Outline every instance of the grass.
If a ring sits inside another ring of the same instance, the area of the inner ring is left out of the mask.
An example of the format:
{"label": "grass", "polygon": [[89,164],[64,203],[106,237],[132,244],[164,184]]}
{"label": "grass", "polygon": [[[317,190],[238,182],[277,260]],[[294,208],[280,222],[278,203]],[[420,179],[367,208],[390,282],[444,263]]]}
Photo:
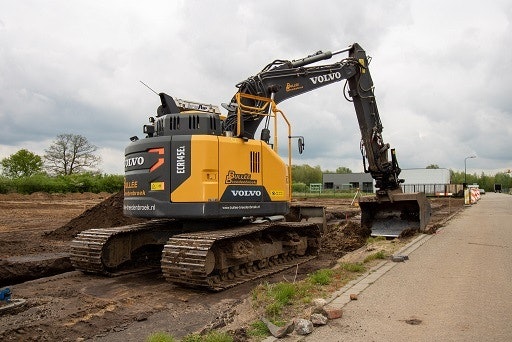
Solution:
{"label": "grass", "polygon": [[309,278],[312,283],[316,285],[327,285],[332,282],[332,278],[334,271],[331,269],[320,269],[322,270],[318,270],[312,274],[311,274]]}
{"label": "grass", "polygon": [[233,337],[232,337],[228,334],[224,332],[215,331],[211,331],[205,335],[193,334],[185,336],[181,341],[182,342],[233,342]]}
{"label": "grass", "polygon": [[[196,334],[191,334],[184,337],[179,341],[183,342],[233,342],[233,338],[228,333],[216,331],[212,331],[204,335]],[[146,342],[177,342],[178,340],[173,337],[167,333],[161,332],[157,332],[150,335],[146,340]]]}
{"label": "grass", "polygon": [[266,325],[266,324],[259,320],[258,321],[252,322],[247,330],[247,335],[251,337],[260,338],[264,338],[270,334],[270,332]]}
{"label": "grass", "polygon": [[[302,281],[292,283],[288,282],[283,282],[272,284],[267,283],[258,285],[252,292],[252,297],[253,307],[257,310],[262,310],[270,320],[284,323],[298,312],[302,312],[311,302],[313,298],[321,298],[325,297],[330,293],[340,288],[366,270],[365,266],[360,263],[353,264],[348,262],[335,269],[321,269],[314,272]],[[256,334],[267,330],[261,327],[260,323],[254,322],[251,329]]]}
{"label": "grass", "polygon": [[341,266],[341,268],[349,272],[358,273],[363,272],[366,270],[364,265],[361,263],[342,263]]}
{"label": "grass", "polygon": [[163,332],[156,332],[147,337],[146,342],[176,342],[177,340],[175,338],[168,334]]}
{"label": "grass", "polygon": [[367,256],[364,260],[363,263],[367,263],[372,261],[375,260],[382,259],[386,259],[387,257],[387,256],[386,252],[382,251],[378,251],[380,252],[377,252]]}
{"label": "grass", "polygon": [[378,236],[374,237],[370,236],[371,237],[368,237],[366,242],[368,245],[381,241],[386,241],[386,237],[382,236]]}

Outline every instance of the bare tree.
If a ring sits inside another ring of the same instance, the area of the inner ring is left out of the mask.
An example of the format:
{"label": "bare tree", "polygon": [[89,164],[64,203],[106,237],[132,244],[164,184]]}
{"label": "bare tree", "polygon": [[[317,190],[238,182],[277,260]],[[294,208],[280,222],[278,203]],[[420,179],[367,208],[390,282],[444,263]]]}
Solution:
{"label": "bare tree", "polygon": [[91,144],[86,137],[80,135],[68,134],[59,134],[49,148],[45,150],[45,154],[44,157],[47,169],[52,173],[64,175],[69,175],[83,172],[87,169],[96,167],[101,160],[99,156],[94,155],[97,149],[95,145]]}

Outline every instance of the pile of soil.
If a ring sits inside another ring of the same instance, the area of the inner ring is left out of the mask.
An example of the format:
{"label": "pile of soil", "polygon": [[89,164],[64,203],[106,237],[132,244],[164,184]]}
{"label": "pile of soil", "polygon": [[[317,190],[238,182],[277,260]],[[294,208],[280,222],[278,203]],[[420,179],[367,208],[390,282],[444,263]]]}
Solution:
{"label": "pile of soil", "polygon": [[329,253],[333,258],[334,261],[347,253],[355,250],[363,246],[366,242],[367,235],[363,234],[360,228],[360,223],[352,220],[349,220],[345,222],[333,224],[328,224],[327,228],[322,237],[321,248],[322,253]]}
{"label": "pile of soil", "polygon": [[123,215],[123,193],[121,190],[93,207],[86,210],[81,214],[62,226],[53,231],[48,233],[47,237],[64,240],[71,240],[79,233],[87,229],[96,228],[116,227],[126,225],[147,221],[147,219],[140,218],[128,217]]}

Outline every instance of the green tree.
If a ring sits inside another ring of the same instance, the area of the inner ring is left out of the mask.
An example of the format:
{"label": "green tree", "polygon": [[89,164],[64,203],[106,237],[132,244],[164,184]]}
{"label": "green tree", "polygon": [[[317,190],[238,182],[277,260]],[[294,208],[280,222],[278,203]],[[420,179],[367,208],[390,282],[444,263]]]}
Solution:
{"label": "green tree", "polygon": [[439,166],[436,164],[431,164],[427,166],[426,169],[439,169]]}
{"label": "green tree", "polygon": [[351,169],[347,167],[345,167],[341,166],[343,167],[339,167],[336,169],[336,173],[339,174],[346,174],[353,173]]}
{"label": "green tree", "polygon": [[2,172],[6,177],[12,178],[29,177],[33,175],[41,172],[43,167],[43,162],[41,157],[25,149],[22,149],[17,152],[13,154],[6,158],[2,159],[1,163],[2,167]]}
{"label": "green tree", "polygon": [[303,165],[292,165],[292,183],[303,183],[308,185],[312,183],[322,183],[322,171],[320,166],[311,167],[310,165],[305,164]]}
{"label": "green tree", "polygon": [[101,160],[102,159],[94,154],[97,150],[97,147],[89,142],[87,138],[81,135],[69,134],[62,134],[57,136],[53,143],[45,152],[44,158],[47,169],[52,173],[59,175],[69,175],[77,173],[81,173],[96,167]]}

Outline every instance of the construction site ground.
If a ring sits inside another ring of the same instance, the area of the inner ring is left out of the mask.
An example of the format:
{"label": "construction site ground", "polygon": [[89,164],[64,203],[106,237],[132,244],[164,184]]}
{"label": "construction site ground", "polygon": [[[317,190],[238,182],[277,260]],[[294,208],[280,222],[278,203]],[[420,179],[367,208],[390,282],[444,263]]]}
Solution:
{"label": "construction site ground", "polygon": [[[51,265],[56,269],[60,266],[67,271],[51,276],[42,273],[41,278],[30,280],[25,279],[27,271],[21,267],[13,272],[20,272],[16,281],[1,275],[7,272],[13,277],[9,263],[18,259],[30,260],[32,265],[29,273],[38,274],[37,263],[43,264],[48,255],[69,253],[69,243],[76,234],[84,229],[124,225],[135,221],[122,216],[122,196],[104,193],[56,194],[35,193],[31,195],[9,194],[0,196],[0,282],[0,286],[10,286],[12,297],[26,299],[24,305],[9,311],[0,312],[0,341],[141,341],[154,332],[165,331],[178,338],[191,333],[236,322],[241,328],[255,318],[247,301],[253,288],[261,282],[273,282],[299,279],[318,269],[332,267],[341,257],[350,253],[360,254],[366,239],[357,235],[359,224],[359,208],[351,204],[352,200],[339,198],[321,199],[296,199],[294,203],[325,206],[329,225],[323,237],[321,253],[317,259],[301,265],[296,268],[243,284],[223,292],[215,293],[179,287],[165,281],[157,270],[112,277],[88,275],[68,269],[69,265]],[[433,213],[429,227],[434,230],[463,207],[462,198],[431,198]],[[390,240],[390,244],[404,244],[412,237],[405,237],[400,239]]]}

